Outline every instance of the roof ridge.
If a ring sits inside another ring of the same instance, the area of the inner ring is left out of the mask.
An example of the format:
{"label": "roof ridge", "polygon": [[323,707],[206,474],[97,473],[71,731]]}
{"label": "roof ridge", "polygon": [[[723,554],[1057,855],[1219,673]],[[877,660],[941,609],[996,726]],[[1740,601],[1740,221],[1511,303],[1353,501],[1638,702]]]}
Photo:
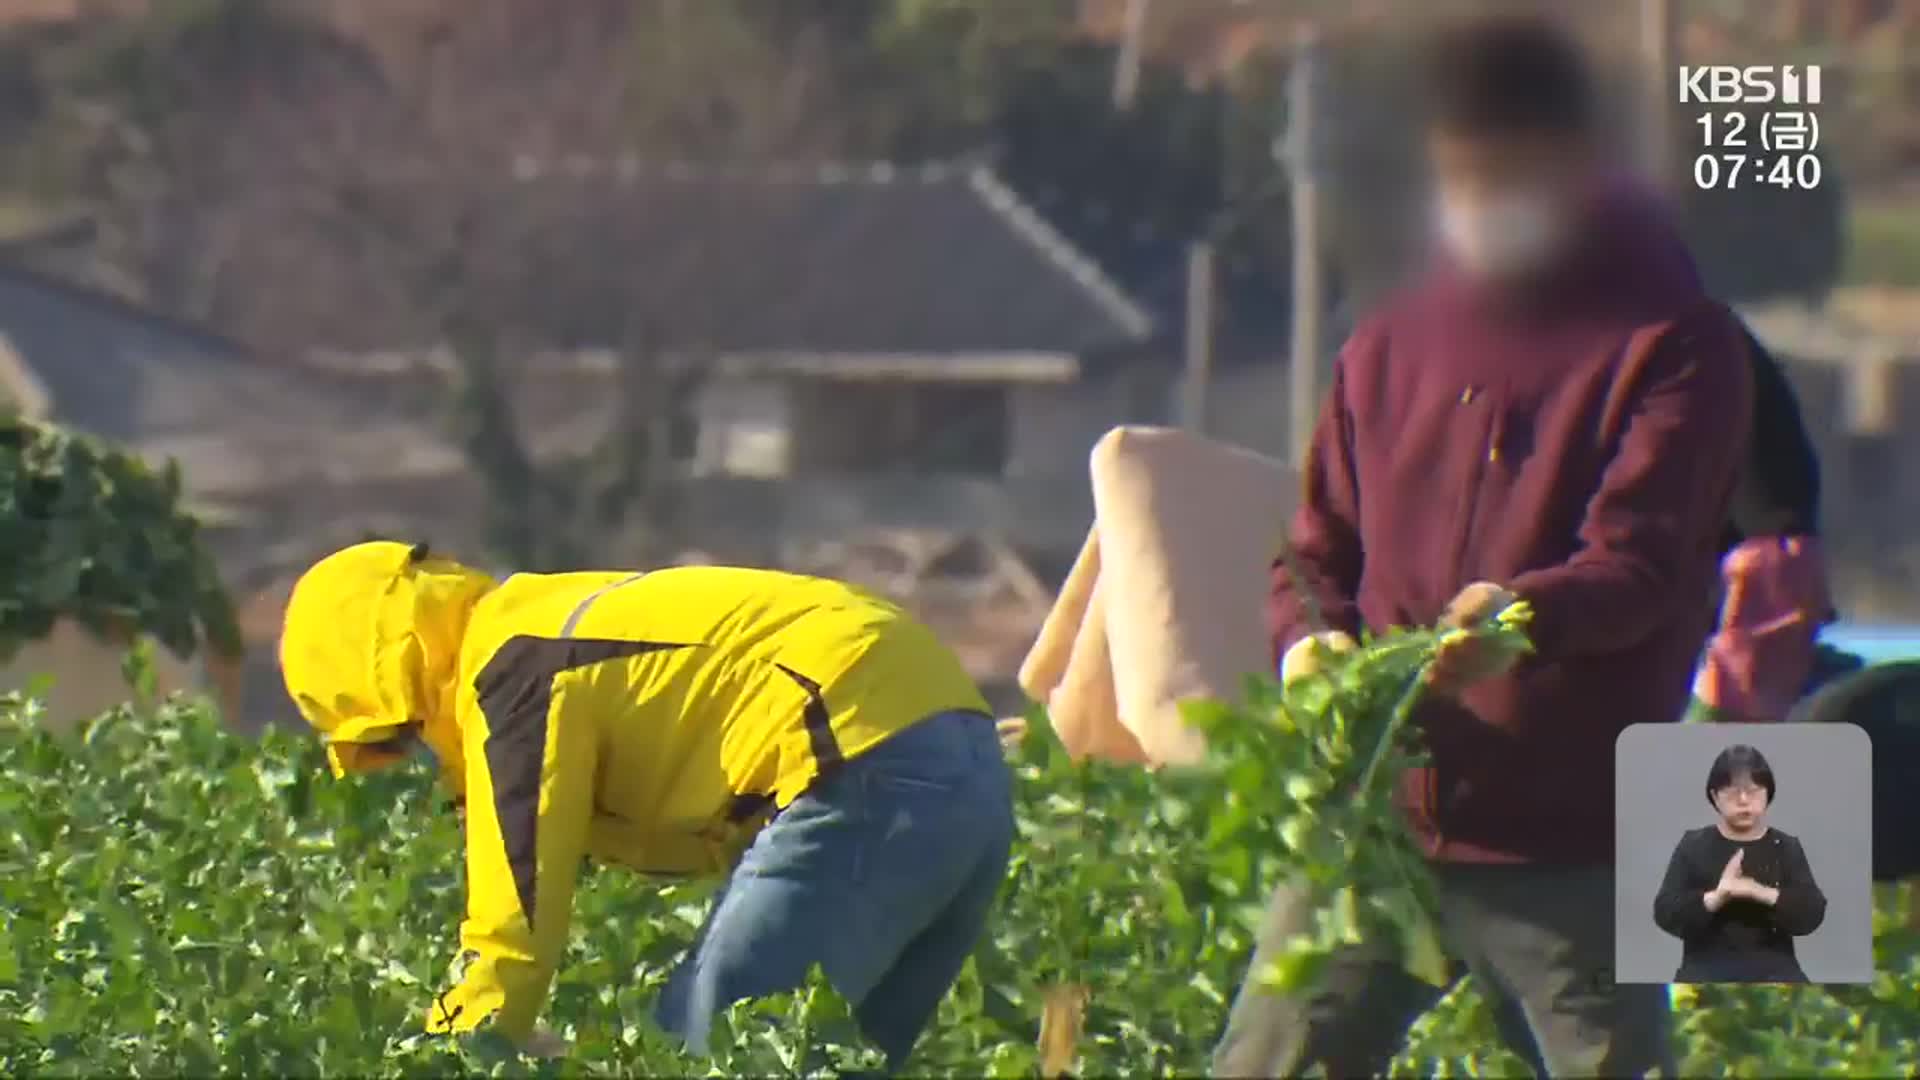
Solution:
{"label": "roof ridge", "polygon": [[214,351],[223,352],[231,356],[258,359],[259,355],[249,344],[229,336],[210,326],[88,282],[77,280],[18,258],[0,254],[0,279],[11,279],[86,302],[114,309],[131,319],[197,339]]}
{"label": "roof ridge", "polygon": [[1105,311],[1137,338],[1150,337],[1157,320],[1091,257],[1026,201],[987,164],[972,164],[965,166],[968,183],[990,209],[1078,285]]}
{"label": "roof ridge", "polygon": [[913,164],[880,160],[854,161],[848,160],[733,162],[679,158],[651,159],[635,154],[606,157],[573,154],[548,159],[524,153],[513,158],[511,169],[514,179],[525,182],[549,178],[578,179],[609,178],[629,182],[643,180],[679,182],[742,181],[773,183],[810,183],[881,184],[904,183],[936,184],[962,179],[972,166],[962,162],[936,161]]}
{"label": "roof ridge", "polygon": [[1064,275],[1092,301],[1094,308],[1117,324],[1131,339],[1142,340],[1153,336],[1160,321],[1093,258],[999,176],[991,164],[974,155],[910,165],[883,161],[854,162],[705,162],[689,159],[649,160],[635,153],[608,158],[579,155],[550,158],[522,155],[513,160],[513,174],[518,181],[533,182],[543,179],[609,179],[622,183],[658,182],[691,184],[721,182],[812,186],[961,185],[1049,266]]}

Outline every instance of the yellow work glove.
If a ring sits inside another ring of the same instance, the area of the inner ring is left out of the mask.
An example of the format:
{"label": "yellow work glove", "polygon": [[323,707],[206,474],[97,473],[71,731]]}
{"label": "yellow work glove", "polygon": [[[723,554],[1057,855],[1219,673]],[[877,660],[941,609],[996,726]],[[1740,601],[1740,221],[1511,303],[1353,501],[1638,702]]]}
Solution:
{"label": "yellow work glove", "polygon": [[997,723],[997,730],[1003,750],[1009,754],[1016,752],[1024,741],[1028,731],[1028,724],[1024,717],[1000,718]]}
{"label": "yellow work glove", "polygon": [[1507,589],[1495,583],[1482,581],[1471,584],[1460,591],[1447,605],[1440,620],[1442,626],[1454,628],[1469,628],[1485,622],[1516,601],[1517,597]]}
{"label": "yellow work glove", "polygon": [[1506,649],[1491,641],[1464,633],[1482,626],[1519,599],[1511,592],[1493,582],[1475,582],[1461,590],[1447,605],[1440,620],[1440,625],[1463,633],[1451,633],[1444,638],[1428,674],[1430,684],[1441,693],[1453,694],[1479,682],[1504,674],[1518,662],[1520,654]]}
{"label": "yellow work glove", "polygon": [[1348,634],[1338,631],[1326,631],[1302,638],[1287,649],[1282,658],[1281,681],[1283,687],[1306,677],[1319,673],[1330,656],[1355,651],[1358,643]]}

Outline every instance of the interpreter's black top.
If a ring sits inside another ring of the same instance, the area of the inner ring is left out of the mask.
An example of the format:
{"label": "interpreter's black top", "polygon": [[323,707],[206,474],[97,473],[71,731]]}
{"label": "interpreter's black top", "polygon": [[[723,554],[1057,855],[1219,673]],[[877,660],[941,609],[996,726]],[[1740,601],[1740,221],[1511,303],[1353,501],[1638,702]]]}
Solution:
{"label": "interpreter's black top", "polygon": [[[1813,933],[1823,922],[1826,904],[1798,839],[1775,828],[1753,841],[1732,841],[1712,825],[1686,832],[1675,848],[1653,907],[1656,925],[1683,941],[1683,960],[1673,980],[1680,983],[1748,982],[1807,982],[1807,978],[1797,962],[1792,938]],[[1771,906],[1746,898],[1729,898],[1717,913],[1706,909],[1703,897],[1717,886],[1724,868],[1737,850],[1743,850],[1742,875],[1778,890],[1777,902]]]}

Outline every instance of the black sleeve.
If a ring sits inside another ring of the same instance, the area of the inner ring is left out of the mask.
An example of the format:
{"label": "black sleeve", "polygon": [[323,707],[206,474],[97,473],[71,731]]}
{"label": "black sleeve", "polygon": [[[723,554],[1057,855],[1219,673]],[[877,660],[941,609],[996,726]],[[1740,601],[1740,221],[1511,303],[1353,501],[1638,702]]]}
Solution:
{"label": "black sleeve", "polygon": [[1697,938],[1713,926],[1715,914],[1704,907],[1704,896],[1712,886],[1700,884],[1689,848],[1690,834],[1685,834],[1676,846],[1654,902],[1654,921],[1659,928],[1683,941]]}
{"label": "black sleeve", "polygon": [[1823,922],[1826,909],[1826,899],[1816,883],[1802,846],[1797,838],[1783,837],[1781,876],[1777,899],[1773,907],[1773,920],[1779,929],[1793,936],[1806,936],[1817,930]]}
{"label": "black sleeve", "polygon": [[[1748,328],[1745,333],[1754,375],[1754,411],[1748,458],[1742,481],[1743,497],[1735,501],[1733,541],[1752,536],[1777,533],[1787,535],[1816,535],[1820,494],[1819,464],[1812,440],[1808,434],[1794,388],[1783,367]],[[1764,520],[1743,519],[1742,510],[1764,516]]]}

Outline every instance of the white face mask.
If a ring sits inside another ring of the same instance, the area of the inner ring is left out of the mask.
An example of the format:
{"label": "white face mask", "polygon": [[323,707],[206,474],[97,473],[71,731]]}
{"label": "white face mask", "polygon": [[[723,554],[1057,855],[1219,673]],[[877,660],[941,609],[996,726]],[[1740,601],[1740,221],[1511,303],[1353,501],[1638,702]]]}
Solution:
{"label": "white face mask", "polygon": [[1485,276],[1508,276],[1539,268],[1554,256],[1562,240],[1566,224],[1553,198],[1540,192],[1516,191],[1474,201],[1441,198],[1436,212],[1440,238],[1454,258],[1469,272]]}

